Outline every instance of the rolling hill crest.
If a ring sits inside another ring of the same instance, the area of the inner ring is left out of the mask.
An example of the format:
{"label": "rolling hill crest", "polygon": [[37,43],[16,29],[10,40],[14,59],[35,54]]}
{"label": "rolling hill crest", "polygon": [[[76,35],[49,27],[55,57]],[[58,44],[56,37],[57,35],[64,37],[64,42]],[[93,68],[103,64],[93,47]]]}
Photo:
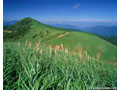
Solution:
{"label": "rolling hill crest", "polygon": [[[25,42],[27,40],[32,42],[33,43],[37,42],[37,41],[41,40],[41,42],[47,45],[51,45],[50,44],[54,46],[59,45],[62,43],[64,47],[69,49],[69,51],[71,51],[73,50],[77,52],[77,47],[80,45],[83,50],[85,51],[88,46],[88,54],[91,56],[95,56],[96,58],[96,55],[98,52],[99,47],[103,46],[104,51],[101,55],[101,59],[104,60],[116,60],[117,52],[117,47],[109,42],[101,38],[96,35],[88,33],[78,31],[74,31],[67,29],[54,27],[40,23],[40,22],[29,17],[28,17],[19,21],[13,25],[4,27],[4,41]],[[9,33],[7,32],[8,30],[9,32]]]}

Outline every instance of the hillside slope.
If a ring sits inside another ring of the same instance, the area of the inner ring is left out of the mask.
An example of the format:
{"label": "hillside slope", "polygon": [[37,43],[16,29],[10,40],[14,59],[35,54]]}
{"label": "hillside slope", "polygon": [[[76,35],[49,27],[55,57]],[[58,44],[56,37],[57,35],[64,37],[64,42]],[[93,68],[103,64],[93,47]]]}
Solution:
{"label": "hillside slope", "polygon": [[[3,28],[5,29],[3,30],[9,30],[13,32],[11,33],[4,32],[4,41],[25,42],[27,40],[31,41],[33,43],[38,42],[36,41],[42,40],[42,43],[47,45],[52,44],[52,46],[59,45],[62,43],[65,48],[68,48],[69,51],[75,50],[73,51],[77,52],[78,48],[76,48],[80,45],[83,51],[87,51],[89,55],[94,57],[96,58],[98,52],[102,51],[101,53],[101,57],[99,57],[103,60],[116,60],[117,54],[117,47],[114,45],[106,41],[95,35],[87,33],[75,31],[67,30],[69,29],[58,28],[46,25],[39,22],[31,18],[25,18],[19,21],[15,24],[11,26]],[[55,38],[59,36],[62,35],[61,37],[57,38]],[[65,36],[64,34],[67,32],[67,33]]]}
{"label": "hillside slope", "polygon": [[8,33],[4,33],[4,39],[8,39],[8,40],[12,39],[12,41],[17,41],[15,40],[19,41],[17,40],[23,41],[27,39],[32,41],[34,42],[35,40],[42,39],[47,39],[46,36],[49,38],[49,37],[53,37],[62,33],[64,33],[64,31],[58,31],[56,28],[52,27],[42,24],[39,22],[31,18],[25,18],[19,21],[13,25],[12,26],[4,27],[4,30],[11,30],[12,32],[12,33],[8,35]]}

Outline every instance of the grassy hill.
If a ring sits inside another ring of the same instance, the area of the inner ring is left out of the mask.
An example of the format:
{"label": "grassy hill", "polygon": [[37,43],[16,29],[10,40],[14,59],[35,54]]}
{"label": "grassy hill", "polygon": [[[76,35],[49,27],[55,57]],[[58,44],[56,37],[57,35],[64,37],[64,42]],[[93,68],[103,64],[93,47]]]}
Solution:
{"label": "grassy hill", "polygon": [[[76,31],[72,31],[67,29],[61,28],[57,28],[46,25],[39,22],[31,18],[25,18],[13,25],[4,27],[4,34],[3,67],[3,88],[6,90],[89,90],[90,87],[116,87],[117,85],[117,68],[116,61],[117,53],[117,49],[116,45],[114,45],[103,39],[95,35],[87,33]],[[61,46],[59,50],[58,49],[59,46]]]}
{"label": "grassy hill", "polygon": [[3,39],[9,40],[11,39],[13,41],[19,40],[21,41],[25,41],[26,39],[31,41],[34,42],[36,41],[34,40],[44,39],[48,37],[50,37],[50,38],[60,34],[63,33],[64,33],[64,29],[62,29],[62,32],[60,29],[56,30],[58,29],[47,25],[42,24],[39,22],[31,18],[25,18],[19,21],[13,25],[12,26],[4,27],[4,30],[12,30],[12,33],[8,35],[9,34],[7,33],[4,34],[8,34],[3,36],[6,37]]}
{"label": "grassy hill", "polygon": [[[25,42],[27,40],[32,42],[33,43],[38,42],[36,41],[42,40],[42,43],[47,45],[51,44],[53,46],[60,45],[62,43],[65,48],[68,48],[69,51],[73,51],[73,50],[77,53],[78,48],[79,44],[84,52],[85,51],[91,56],[97,58],[98,51],[99,52],[101,52],[100,59],[102,60],[106,60],[111,61],[116,60],[117,54],[117,47],[114,45],[110,43],[95,35],[87,33],[75,31],[73,31],[66,29],[62,28],[58,28],[46,25],[39,22],[31,18],[27,17],[19,21],[15,24],[11,26],[5,27],[4,26],[4,30],[10,30],[13,32],[11,33],[4,32],[4,41]],[[68,34],[65,34],[66,33]]]}

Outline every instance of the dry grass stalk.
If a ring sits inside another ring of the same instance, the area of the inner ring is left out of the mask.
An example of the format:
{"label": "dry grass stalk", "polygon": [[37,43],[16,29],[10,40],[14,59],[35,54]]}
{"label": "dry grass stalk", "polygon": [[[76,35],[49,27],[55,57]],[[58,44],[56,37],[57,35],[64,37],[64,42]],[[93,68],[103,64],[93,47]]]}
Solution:
{"label": "dry grass stalk", "polygon": [[55,55],[57,55],[57,52],[55,48]]}
{"label": "dry grass stalk", "polygon": [[65,48],[65,52],[67,56],[68,54],[68,48]]}
{"label": "dry grass stalk", "polygon": [[58,46],[57,44],[55,47],[55,55],[57,55],[57,52],[60,48],[59,44]]}
{"label": "dry grass stalk", "polygon": [[28,40],[26,40],[25,45],[26,46],[27,46]]}
{"label": "dry grass stalk", "polygon": [[36,52],[40,51],[39,50],[39,48],[36,48]]}
{"label": "dry grass stalk", "polygon": [[60,48],[59,44],[58,46],[57,44],[55,47],[56,50],[59,50]]}
{"label": "dry grass stalk", "polygon": [[85,52],[86,56],[88,55],[88,50],[89,48],[87,44]]}
{"label": "dry grass stalk", "polygon": [[61,42],[60,49],[61,50],[63,51],[64,50],[63,45]]}
{"label": "dry grass stalk", "polygon": [[88,60],[90,60],[90,56],[88,54],[87,59]]}
{"label": "dry grass stalk", "polygon": [[99,61],[102,53],[104,52],[104,47],[105,46],[101,45],[98,47],[97,60]]}
{"label": "dry grass stalk", "polygon": [[39,40],[37,44],[37,47],[39,47],[41,40]]}
{"label": "dry grass stalk", "polygon": [[81,56],[82,60],[84,60],[84,56],[83,55]]}
{"label": "dry grass stalk", "polygon": [[39,50],[39,46],[41,41],[40,39],[38,43],[36,41],[35,46],[35,51],[37,52]]}
{"label": "dry grass stalk", "polygon": [[40,50],[40,54],[42,54],[42,50]]}
{"label": "dry grass stalk", "polygon": [[74,51],[73,49],[72,54],[75,55],[75,50]]}
{"label": "dry grass stalk", "polygon": [[39,43],[39,45],[42,40],[40,38]]}
{"label": "dry grass stalk", "polygon": [[29,47],[30,49],[32,45],[30,41],[29,42]]}
{"label": "dry grass stalk", "polygon": [[78,47],[78,53],[80,58],[83,58],[82,51],[82,49],[80,45]]}
{"label": "dry grass stalk", "polygon": [[36,42],[34,43],[35,47],[34,50],[37,51],[38,47],[38,43]]}
{"label": "dry grass stalk", "polygon": [[87,54],[89,53],[85,52],[86,57],[89,55]]}
{"label": "dry grass stalk", "polygon": [[99,53],[97,53],[97,60],[99,61],[101,54]]}
{"label": "dry grass stalk", "polygon": [[52,54],[52,45],[51,44],[48,46],[50,50],[50,54]]}

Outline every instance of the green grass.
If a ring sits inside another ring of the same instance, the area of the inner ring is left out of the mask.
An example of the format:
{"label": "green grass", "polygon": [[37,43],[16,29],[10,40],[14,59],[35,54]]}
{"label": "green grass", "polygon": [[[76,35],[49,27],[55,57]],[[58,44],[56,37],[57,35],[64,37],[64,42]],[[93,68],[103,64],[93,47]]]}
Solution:
{"label": "green grass", "polygon": [[[88,90],[89,87],[116,87],[117,85],[117,69],[116,65],[108,63],[106,63],[102,61],[98,61],[94,58],[91,57],[90,60],[83,52],[84,59],[80,58],[78,54],[73,55],[70,51],[68,55],[63,51],[58,51],[56,55],[54,52],[54,48],[52,54],[50,54],[49,49],[50,48],[41,45],[39,46],[39,50],[35,51],[33,44],[32,47],[26,46],[22,43],[8,42],[4,42],[4,46],[3,57],[4,58],[3,63],[3,77],[4,89],[7,90],[11,90],[15,89],[20,90]],[[41,52],[42,49],[42,54]]]}
{"label": "green grass", "polygon": [[104,48],[103,47],[104,52],[102,54],[101,59],[104,60],[113,61],[111,60],[116,59],[117,51],[116,52],[117,48],[115,45],[114,45],[100,38],[95,35],[91,35],[86,33],[78,32],[69,32],[71,33],[67,33],[69,34],[63,37],[52,40],[48,42],[45,43],[50,44],[51,44],[55,46],[56,45],[60,45],[62,42],[64,46],[69,48],[69,50],[77,50],[78,45],[81,45],[82,49],[83,47],[84,52],[88,46],[88,51],[89,55],[94,56],[96,57],[97,51],[98,53],[98,48],[99,46],[103,46]]}
{"label": "green grass", "polygon": [[[72,50],[77,49],[78,45],[81,45],[82,49],[85,50],[86,50],[86,47],[88,47],[88,54],[92,56],[96,57],[96,56],[98,49],[99,46],[103,46],[104,52],[102,54],[100,59],[103,60],[110,61],[117,60],[117,46],[112,44],[105,40],[95,35],[87,33],[75,31],[73,31],[66,29],[62,28],[58,28],[46,25],[39,22],[31,18],[27,18],[20,20],[20,21],[13,25],[12,26],[4,27],[4,30],[11,30],[14,32],[10,33],[4,33],[4,41],[25,42],[27,40],[31,41],[33,43],[38,42],[36,41],[42,40],[42,43],[47,45],[52,44],[53,46],[60,45],[62,43],[67,48],[72,51]],[[68,35],[62,36],[64,37],[56,38],[56,37],[66,32],[67,32],[68,32]]]}
{"label": "green grass", "polygon": [[65,32],[66,30],[67,29],[62,29],[49,26],[41,23],[31,18],[26,18],[24,19],[23,19],[19,21],[15,24],[11,26],[7,27],[4,27],[4,30],[9,30],[13,31],[12,33],[8,34],[9,33],[4,33],[4,40],[7,41],[7,40],[12,41],[18,41],[23,42],[27,39],[28,40],[32,40],[30,41],[35,42],[37,40],[44,39],[42,40],[47,40],[49,38],[53,38],[57,36],[55,35],[59,35]]}
{"label": "green grass", "polygon": [[[11,33],[4,32],[4,44],[3,59],[4,57],[3,64],[3,77],[4,89],[7,90],[62,90],[88,90],[90,86],[91,87],[116,87],[117,85],[117,68],[116,64],[117,56],[117,47],[111,43],[95,35],[87,33],[75,31],[72,31],[67,29],[61,28],[57,28],[43,24],[31,18],[26,18],[21,20],[12,26],[4,27],[4,30],[10,30],[13,32]],[[65,50],[61,51],[61,50],[57,51],[57,55],[55,52],[55,48],[53,48],[57,45],[60,45],[62,42],[64,49],[68,48],[69,55]],[[26,40],[30,41],[33,47],[29,48],[30,45],[25,46],[25,42]],[[42,40],[39,47],[33,45],[40,40]],[[59,38],[55,38],[63,33],[64,35],[67,31],[68,34],[61,37]],[[50,53],[50,48],[48,48],[48,45],[52,45],[52,53]],[[78,53],[81,49],[82,50],[81,57]],[[74,50],[76,54],[74,56],[73,51]],[[80,49],[77,48],[80,44]]]}

